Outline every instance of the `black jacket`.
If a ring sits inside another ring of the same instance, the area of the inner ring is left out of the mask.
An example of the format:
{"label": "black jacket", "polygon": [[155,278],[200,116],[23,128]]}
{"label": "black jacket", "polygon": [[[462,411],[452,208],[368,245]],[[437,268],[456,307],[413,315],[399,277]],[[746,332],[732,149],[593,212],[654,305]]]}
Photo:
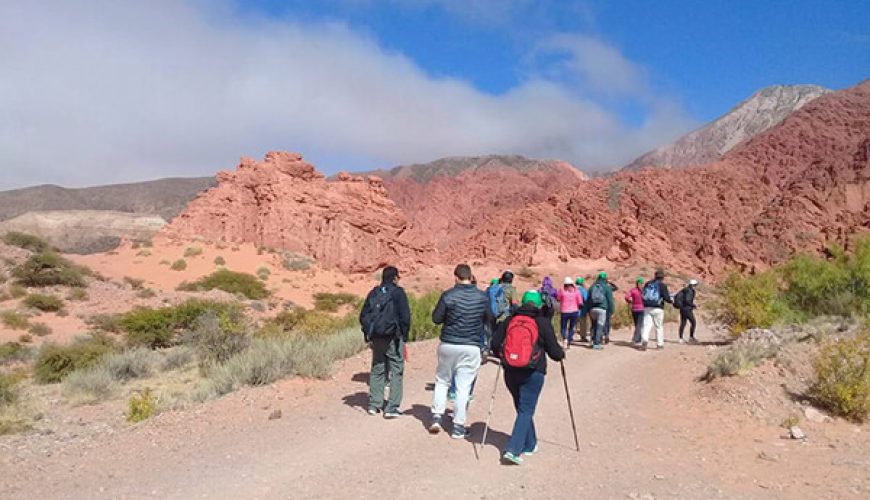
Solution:
{"label": "black jacket", "polygon": [[390,291],[395,306],[395,310],[400,331],[400,335],[403,340],[407,342],[411,324],[411,316],[409,304],[405,291],[400,287],[393,283],[380,283],[382,284],[372,289],[368,294],[360,314],[360,323],[363,324],[371,309],[371,301],[374,294],[382,287],[386,286]]}
{"label": "black jacket", "polygon": [[679,293],[683,293],[682,305],[682,309],[696,309],[695,300],[696,292],[691,286],[687,286]]}
{"label": "black jacket", "polygon": [[[539,334],[538,340],[538,344],[546,354],[546,356],[541,356],[533,369],[545,374],[547,371],[547,356],[556,361],[561,361],[565,356],[565,352],[558,343],[550,319],[535,308],[520,306],[511,318],[521,315],[531,317],[535,319]],[[500,323],[493,337],[491,344],[492,351],[502,357],[503,346],[510,320]],[[502,363],[506,370],[527,370],[531,368],[515,368],[510,366],[505,363]]]}
{"label": "black jacket", "polygon": [[441,342],[451,344],[480,346],[484,325],[492,321],[492,314],[487,296],[473,284],[458,284],[442,294],[432,314],[432,321],[436,324],[443,325],[440,337]]}

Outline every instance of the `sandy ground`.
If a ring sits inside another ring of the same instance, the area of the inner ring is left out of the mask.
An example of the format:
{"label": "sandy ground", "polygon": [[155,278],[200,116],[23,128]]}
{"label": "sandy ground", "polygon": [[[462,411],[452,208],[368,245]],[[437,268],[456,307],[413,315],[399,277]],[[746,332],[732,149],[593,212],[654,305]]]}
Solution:
{"label": "sandy ground", "polygon": [[[483,366],[469,416],[473,441],[455,441],[446,435],[430,436],[426,431],[435,361],[435,341],[410,345],[403,418],[391,422],[365,414],[368,359],[366,352],[340,364],[332,381],[288,380],[268,387],[249,388],[188,411],[167,413],[117,432],[70,440],[60,451],[44,452],[37,446],[22,446],[19,437],[0,438],[0,497],[5,498],[547,498],[866,498],[870,490],[870,432],[840,420],[829,423],[800,423],[809,438],[803,442],[788,439],[783,428],[760,421],[739,405],[710,398],[707,386],[696,381],[706,365],[707,347],[668,343],[664,351],[639,352],[627,346],[628,331],[613,332],[615,341],[602,352],[574,347],[565,363],[580,434],[580,452],[575,452],[564,389],[557,365],[552,364],[536,417],[542,451],[519,468],[499,465],[499,452],[510,431],[514,414],[505,387],[498,385],[488,444],[478,447],[497,369],[494,364]],[[282,418],[269,420],[272,411],[281,410]],[[700,340],[710,340],[710,334],[702,330]]]}

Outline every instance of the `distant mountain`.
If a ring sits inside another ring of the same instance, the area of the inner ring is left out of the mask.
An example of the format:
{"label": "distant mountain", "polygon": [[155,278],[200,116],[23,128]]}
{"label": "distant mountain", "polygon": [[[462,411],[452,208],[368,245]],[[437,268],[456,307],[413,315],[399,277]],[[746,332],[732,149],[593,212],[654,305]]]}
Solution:
{"label": "distant mountain", "polygon": [[809,102],[832,91],[816,85],[779,85],[763,88],[718,119],[682,137],[673,143],[654,149],[631,162],[625,169],[632,170],[650,166],[659,167],[667,166],[676,168],[704,164],[714,161],[739,144],[763,132],[780,123],[788,116]]}
{"label": "distant mountain", "polygon": [[585,175],[568,163],[558,160],[544,160],[532,159],[519,155],[486,155],[482,156],[467,156],[447,157],[423,164],[414,164],[398,166],[388,170],[379,170],[366,173],[380,176],[386,180],[409,179],[418,182],[426,182],[437,176],[455,177],[461,174],[470,175],[480,171],[505,170],[512,170],[520,173],[547,172],[568,173],[580,180],[585,179]]}
{"label": "distant mountain", "polygon": [[187,206],[188,202],[201,192],[218,184],[213,176],[202,178],[168,178],[144,182],[71,189],[52,185],[44,185],[0,192],[0,221],[10,219],[29,212],[38,211],[79,210],[103,210],[132,213],[157,215],[166,220],[171,220]]}

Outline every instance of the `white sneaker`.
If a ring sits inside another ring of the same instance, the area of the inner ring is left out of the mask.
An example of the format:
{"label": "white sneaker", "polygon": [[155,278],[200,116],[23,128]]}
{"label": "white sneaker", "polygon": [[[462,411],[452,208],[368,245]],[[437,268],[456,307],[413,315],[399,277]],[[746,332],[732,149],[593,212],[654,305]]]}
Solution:
{"label": "white sneaker", "polygon": [[679,344],[684,344],[685,342],[683,338],[679,338]]}

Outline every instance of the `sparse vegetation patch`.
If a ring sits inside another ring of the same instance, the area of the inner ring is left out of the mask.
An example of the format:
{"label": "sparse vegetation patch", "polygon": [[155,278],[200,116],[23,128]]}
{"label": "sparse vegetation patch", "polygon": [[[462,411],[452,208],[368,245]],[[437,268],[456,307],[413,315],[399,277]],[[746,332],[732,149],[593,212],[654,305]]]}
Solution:
{"label": "sparse vegetation patch", "polygon": [[62,310],[64,305],[61,299],[52,295],[38,294],[30,294],[24,298],[23,303],[26,307],[37,309],[44,312],[56,312]]}
{"label": "sparse vegetation patch", "polygon": [[249,299],[256,300],[264,299],[270,295],[263,283],[254,276],[249,274],[232,271],[225,269],[219,269],[211,274],[191,283],[183,283],[177,288],[182,291],[206,291],[214,289],[218,289],[233,294],[241,294]]}

